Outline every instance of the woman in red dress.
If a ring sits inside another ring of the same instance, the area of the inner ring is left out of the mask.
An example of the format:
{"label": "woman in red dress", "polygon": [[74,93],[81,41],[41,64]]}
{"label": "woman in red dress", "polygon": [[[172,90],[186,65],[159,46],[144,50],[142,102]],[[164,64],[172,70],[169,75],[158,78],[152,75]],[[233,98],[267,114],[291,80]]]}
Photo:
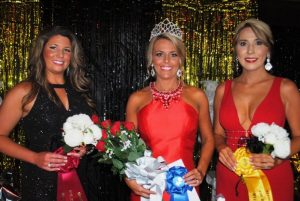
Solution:
{"label": "woman in red dress", "polygon": [[[186,85],[181,79],[185,57],[185,50],[181,35],[180,29],[167,19],[156,25],[152,31],[147,54],[148,60],[148,66],[151,77],[156,79],[150,85],[132,94],[129,99],[127,106],[126,121],[132,121],[138,129],[141,136],[152,151],[154,157],[162,156],[168,164],[181,158],[188,171],[184,178],[186,183],[195,187],[201,183],[205,175],[212,156],[214,143],[213,141],[212,128],[210,121],[208,101],[204,92],[198,88]],[[130,200],[140,200],[140,196],[148,198],[152,192],[137,184],[135,180],[126,179],[126,182],[133,192]],[[196,166],[193,159],[194,147],[196,140],[198,127],[200,130],[202,146],[199,163]],[[168,194],[165,192],[162,198],[166,201],[170,199]]]}
{"label": "woman in red dress", "polygon": [[[233,80],[229,80],[219,86],[216,91],[215,102],[214,129],[216,148],[219,154],[219,159],[216,170],[217,184],[217,194],[222,194],[226,200],[234,201],[238,200],[243,201],[249,200],[248,193],[246,186],[243,182],[238,183],[240,179],[234,172],[236,167],[236,161],[232,153],[239,147],[245,146],[245,139],[249,137],[252,126],[258,123],[263,122],[270,124],[274,122],[278,125],[283,127],[287,118],[291,131],[291,156],[300,150],[300,96],[297,86],[290,80],[273,76],[267,72],[272,68],[270,61],[270,54],[273,43],[272,33],[268,25],[261,21],[256,19],[249,19],[238,25],[234,39],[234,45],[236,58],[242,68],[242,74]],[[273,201],[293,201],[293,174],[288,158],[284,159],[274,158],[269,154],[251,154],[250,161],[255,169],[261,169],[268,179],[273,196]]]}

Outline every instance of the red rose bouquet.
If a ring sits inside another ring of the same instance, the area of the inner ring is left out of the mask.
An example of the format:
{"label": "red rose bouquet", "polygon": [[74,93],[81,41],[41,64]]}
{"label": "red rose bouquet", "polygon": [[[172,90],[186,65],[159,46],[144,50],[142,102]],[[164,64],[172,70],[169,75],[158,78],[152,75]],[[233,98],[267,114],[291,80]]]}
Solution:
{"label": "red rose bouquet", "polygon": [[107,120],[100,122],[98,116],[93,116],[92,119],[95,123],[99,125],[102,131],[102,136],[96,145],[96,149],[100,152],[95,156],[99,158],[98,162],[108,164],[112,164],[112,170],[114,174],[119,174],[121,178],[125,175],[126,163],[135,162],[139,158],[143,156],[146,149],[146,146],[144,142],[139,136],[135,129],[133,122],[123,122],[117,121],[113,123],[111,120]]}

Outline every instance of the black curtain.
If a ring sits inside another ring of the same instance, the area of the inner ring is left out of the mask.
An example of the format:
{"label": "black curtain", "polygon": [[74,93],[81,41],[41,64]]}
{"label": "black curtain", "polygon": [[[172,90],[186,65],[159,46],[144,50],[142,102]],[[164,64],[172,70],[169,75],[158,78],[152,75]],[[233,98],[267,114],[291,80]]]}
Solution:
{"label": "black curtain", "polygon": [[99,114],[103,119],[124,120],[126,104],[130,93],[144,86],[147,75],[145,63],[145,52],[151,31],[156,21],[155,17],[160,16],[161,10],[161,1],[147,0],[148,1],[134,0],[73,0],[69,1],[53,0],[49,1],[41,0],[43,12],[42,21],[43,27],[58,25],[66,26],[75,32],[81,41],[86,55],[88,65],[87,70],[93,83],[93,93]]}

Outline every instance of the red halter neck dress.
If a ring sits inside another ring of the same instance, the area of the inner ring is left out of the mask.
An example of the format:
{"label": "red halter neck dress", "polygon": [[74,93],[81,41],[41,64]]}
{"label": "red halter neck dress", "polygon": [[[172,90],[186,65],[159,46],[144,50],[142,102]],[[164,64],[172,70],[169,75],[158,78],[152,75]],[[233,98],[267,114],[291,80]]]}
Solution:
{"label": "red halter neck dress", "polygon": [[[154,157],[162,156],[168,164],[180,159],[182,159],[187,169],[190,170],[195,167],[193,155],[194,151],[194,147],[196,140],[196,135],[198,127],[198,112],[190,105],[183,101],[180,92],[175,99],[165,102],[158,98],[153,97],[152,101],[138,112],[138,123],[139,131],[143,140],[145,141],[147,145],[152,151]],[[140,201],[140,197],[132,193],[131,198],[132,201]],[[166,201],[170,200],[170,196],[164,191],[163,200]],[[153,86],[152,87],[152,93],[155,93]]]}

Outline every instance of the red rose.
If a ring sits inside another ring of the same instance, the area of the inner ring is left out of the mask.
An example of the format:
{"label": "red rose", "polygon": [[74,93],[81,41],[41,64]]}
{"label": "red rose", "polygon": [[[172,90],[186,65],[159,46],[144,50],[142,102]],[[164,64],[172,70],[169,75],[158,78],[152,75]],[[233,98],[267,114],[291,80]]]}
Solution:
{"label": "red rose", "polygon": [[120,129],[121,123],[120,121],[116,121],[112,126],[110,132],[111,130],[111,134],[115,136],[116,135],[118,134],[116,133],[120,133]]}
{"label": "red rose", "polygon": [[101,140],[104,140],[108,138],[108,136],[106,130],[103,130],[102,128],[102,135]]}
{"label": "red rose", "polygon": [[99,141],[98,142],[96,146],[96,149],[100,152],[105,152],[106,150],[105,146],[105,142],[101,140]]}
{"label": "red rose", "polygon": [[109,126],[110,128],[112,124],[111,120],[106,120],[102,122],[101,121],[101,125],[100,123],[101,127],[103,127],[105,129],[109,128]]}
{"label": "red rose", "polygon": [[98,116],[94,114],[93,114],[91,118],[95,125],[96,124],[100,124],[99,117],[100,116]]}
{"label": "red rose", "polygon": [[135,124],[134,126],[133,122],[123,122],[123,126],[129,131],[133,131],[135,128]]}

